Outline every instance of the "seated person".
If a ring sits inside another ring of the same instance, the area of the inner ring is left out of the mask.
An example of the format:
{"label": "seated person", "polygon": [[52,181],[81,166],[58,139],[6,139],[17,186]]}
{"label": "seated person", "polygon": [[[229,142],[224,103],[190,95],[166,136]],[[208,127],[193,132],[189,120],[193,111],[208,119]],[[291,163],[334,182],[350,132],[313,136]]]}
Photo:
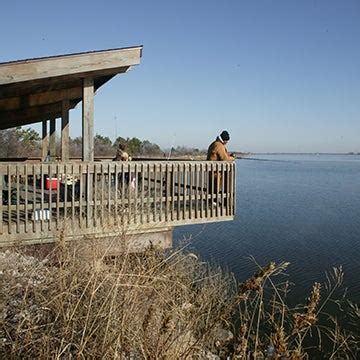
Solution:
{"label": "seated person", "polygon": [[[118,148],[116,152],[116,155],[114,159],[116,161],[131,161],[131,157],[129,155],[126,151],[126,145],[123,143],[119,143]],[[129,185],[130,180],[129,177],[129,173],[125,173],[125,184],[128,185]],[[121,177],[119,173],[119,181],[121,181]]]}
{"label": "seated person", "polygon": [[116,152],[116,155],[114,159],[116,161],[130,161],[131,159],[131,158],[127,152],[125,151],[126,149],[126,145],[122,143],[119,143],[118,148]]}
{"label": "seated person", "polygon": [[80,198],[80,181],[79,176],[75,175],[68,174],[64,174],[61,176],[60,185],[60,198],[65,201],[65,186],[67,189],[67,201],[71,201],[72,199],[72,187],[74,187],[74,199],[77,200]]}

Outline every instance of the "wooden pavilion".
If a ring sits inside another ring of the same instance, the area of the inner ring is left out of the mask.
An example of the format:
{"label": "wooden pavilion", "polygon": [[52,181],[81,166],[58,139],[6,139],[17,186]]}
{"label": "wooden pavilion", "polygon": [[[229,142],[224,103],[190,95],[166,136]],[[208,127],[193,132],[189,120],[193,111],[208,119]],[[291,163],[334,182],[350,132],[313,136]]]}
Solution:
{"label": "wooden pavilion", "polygon": [[[94,92],[116,75],[127,72],[132,66],[141,64],[142,46],[131,47],[0,63],[0,130],[42,122],[42,159],[36,162],[25,159],[0,160],[0,246],[8,246],[15,243],[32,244],[53,242],[63,232],[70,240],[82,237],[105,238],[125,233],[134,248],[142,247],[150,242],[164,246],[171,245],[173,226],[217,221],[232,220],[235,212],[235,164],[230,162],[184,161],[142,161],[120,162],[94,158]],[[82,101],[82,161],[71,159],[69,155],[69,111]],[[56,118],[61,118],[61,157],[56,156]]]}

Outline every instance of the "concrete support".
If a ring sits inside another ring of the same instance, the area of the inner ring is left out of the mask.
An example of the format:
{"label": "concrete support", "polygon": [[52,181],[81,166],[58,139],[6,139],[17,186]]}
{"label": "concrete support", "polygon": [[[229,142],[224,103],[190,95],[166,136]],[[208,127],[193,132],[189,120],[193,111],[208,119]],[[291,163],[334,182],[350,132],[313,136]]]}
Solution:
{"label": "concrete support", "polygon": [[87,257],[97,253],[102,254],[106,253],[109,256],[118,256],[128,252],[135,253],[139,253],[143,252],[150,247],[156,247],[162,249],[168,249],[173,247],[173,228],[166,228],[164,229],[159,229],[156,231],[123,235],[120,235],[118,239],[114,240],[114,236],[97,236],[95,235],[87,238],[83,246],[81,246],[81,256]]}

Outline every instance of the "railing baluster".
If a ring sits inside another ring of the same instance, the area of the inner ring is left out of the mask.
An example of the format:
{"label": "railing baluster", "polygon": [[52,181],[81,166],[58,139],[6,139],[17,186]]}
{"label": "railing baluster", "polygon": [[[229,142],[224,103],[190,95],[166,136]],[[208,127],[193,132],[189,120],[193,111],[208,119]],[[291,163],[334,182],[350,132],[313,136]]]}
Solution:
{"label": "railing baluster", "polygon": [[224,210],[225,202],[224,204],[225,199],[224,195],[225,189],[225,181],[226,181],[225,177],[224,166],[227,165],[222,162],[221,165],[221,195],[220,204],[219,204],[221,207],[220,212],[221,210],[221,216],[225,215],[224,214]]}
{"label": "railing baluster", "polygon": [[72,178],[71,185],[71,221],[72,231],[74,231],[75,221],[75,187],[77,183],[77,181],[79,181],[76,175],[75,174],[74,168],[74,164],[71,164],[71,174]]}
{"label": "railing baluster", "polygon": [[232,205],[232,215],[235,215],[236,211],[236,201],[237,201],[235,192],[236,186],[236,169],[235,164],[232,164],[232,179],[233,177],[232,186],[233,186],[232,191],[232,196],[233,200]]}
{"label": "railing baluster", "polygon": [[128,197],[128,215],[127,220],[129,225],[131,222],[131,212],[132,214],[131,207],[132,207],[131,200],[132,197],[131,196],[132,191],[131,186],[132,186],[131,181],[132,183],[131,165],[129,161],[128,164],[127,168],[128,172],[128,179],[127,183]]}
{"label": "railing baluster", "polygon": [[156,164],[155,162],[153,166],[154,174],[154,185],[153,202],[153,209],[154,207],[153,214],[153,221],[156,222],[157,204],[157,177]]}
{"label": "railing baluster", "polygon": [[161,163],[159,164],[160,168],[160,200],[159,217],[159,221],[162,222],[163,220],[163,198],[164,194],[163,183],[164,181],[163,166],[165,164]]}
{"label": "railing baluster", "polygon": [[148,163],[147,165],[147,169],[148,175],[147,173],[148,185],[148,191],[147,208],[147,221],[149,224],[150,220],[150,210],[151,202],[150,204],[151,196],[151,180],[150,178],[151,174],[150,167],[150,163]]}
{"label": "railing baluster", "polygon": [[187,168],[185,162],[183,165],[183,202],[183,220],[187,219],[186,218],[187,212],[187,175]]}
{"label": "railing baluster", "polygon": [[205,196],[205,204],[204,202],[205,210],[205,218],[208,218],[209,212],[209,205],[208,207],[209,201],[208,197],[209,195],[209,185],[211,180],[209,177],[209,164],[207,163],[205,164],[204,165],[204,172],[203,174],[204,178]]}
{"label": "railing baluster", "polygon": [[118,193],[119,189],[118,178],[118,164],[116,161],[114,168],[114,200],[115,198],[114,207],[114,225],[117,226],[118,224]]}
{"label": "railing baluster", "polygon": [[[60,227],[60,197],[61,185],[62,184],[58,183],[58,188],[56,196],[56,227],[54,227],[58,230]],[[56,177],[58,180],[58,181],[62,180],[61,175],[59,168],[59,164],[57,164],[56,167]],[[66,174],[65,175],[66,177]]]}
{"label": "railing baluster", "polygon": [[32,216],[32,223],[33,233],[37,232],[36,231],[35,210],[36,212],[36,183],[37,179],[36,178],[35,165],[33,165],[32,168],[33,187],[33,193],[32,191],[33,199],[33,204],[32,209],[33,207]]}
{"label": "railing baluster", "polygon": [[231,171],[229,175],[229,215],[233,215],[233,173],[234,169],[233,164],[230,164],[230,169]]}
{"label": "railing baluster", "polygon": [[108,163],[108,172],[107,176],[108,182],[108,192],[107,190],[108,196],[107,201],[108,203],[107,212],[107,216],[108,222],[107,220],[108,225],[111,225],[111,165],[112,164]]}
{"label": "railing baluster", "polygon": [[138,165],[139,164],[135,163],[135,167],[134,172],[135,172],[134,176],[135,178],[134,185],[135,183],[134,194],[134,223],[137,224],[138,222],[139,215],[138,212],[138,192],[139,180]]}
{"label": "railing baluster", "polygon": [[126,209],[125,202],[125,167],[123,162],[121,165],[121,224],[124,225],[125,223],[125,207]]}
{"label": "railing baluster", "polygon": [[87,210],[86,215],[86,227],[89,228],[90,224],[90,220],[91,202],[91,186],[90,184],[91,180],[90,175],[91,177],[90,170],[90,166],[88,163],[86,166],[86,206]]}
{"label": "railing baluster", "polygon": [[220,215],[220,210],[221,204],[219,204],[220,202],[221,181],[221,163],[216,163],[216,207],[216,217],[219,217]]}
{"label": "railing baluster", "polygon": [[[24,164],[24,178],[25,182],[24,184],[25,188],[24,201],[25,201],[24,206],[24,230],[26,234],[28,231],[28,169],[27,164]],[[0,203],[1,204],[2,204],[1,200]]]}
{"label": "railing baluster", "polygon": [[64,182],[64,189],[63,202],[64,214],[64,218],[65,226],[67,226],[68,216],[68,189],[67,182],[68,176],[67,178],[68,172],[68,167],[66,163],[64,166],[63,172]]}
{"label": "railing baluster", "polygon": [[79,207],[79,220],[80,228],[84,227],[83,226],[83,205],[84,187],[84,181],[83,170],[83,166],[81,163],[79,166],[79,176],[80,182],[79,186],[80,188]]}
{"label": "railing baluster", "polygon": [[[100,206],[99,204],[101,211],[101,227],[104,227],[105,223],[106,214],[105,191],[105,179],[106,173],[105,168],[105,164],[101,162],[100,165],[100,171],[95,173],[97,174],[94,177],[94,182],[96,181],[100,181],[101,186],[101,193]],[[92,215],[95,216],[95,215],[96,214]]]}
{"label": "railing baluster", "polygon": [[144,201],[145,181],[145,166],[143,162],[141,165],[141,172],[142,176],[141,183],[141,208],[140,221],[142,225],[144,222],[144,210],[145,212],[144,205]]}
{"label": "railing baluster", "polygon": [[98,165],[96,164],[94,164],[94,184],[93,189],[94,197],[93,214],[94,212],[93,219],[93,226],[96,228],[98,224],[98,209],[97,205],[98,199],[98,178],[97,174],[98,170]]}
{"label": "railing baluster", "polygon": [[4,234],[3,233],[3,202],[4,204],[3,195],[3,185],[5,181],[4,179],[4,175],[1,171],[0,173],[0,235]]}
{"label": "railing baluster", "polygon": [[[52,177],[51,166],[49,163],[47,167],[47,171],[49,178],[49,185],[48,204],[49,210],[48,226],[48,230],[51,231],[51,227],[52,223],[51,224],[52,214],[52,206],[51,202],[52,198]],[[58,187],[58,183],[56,183],[57,185]],[[47,214],[47,211],[46,212]]]}
{"label": "railing baluster", "polygon": [[[104,200],[105,182],[104,180],[105,176],[104,165],[102,162],[100,165],[101,172],[100,174],[101,192],[101,202],[100,206],[101,212],[100,222],[102,227],[104,226],[104,206],[105,208]],[[94,182],[97,182],[98,176],[97,171],[94,176]],[[96,214],[93,215],[96,216]]]}
{"label": "railing baluster", "polygon": [[[165,221],[169,221],[171,219],[170,200],[171,193],[170,192],[171,176],[170,165],[171,164],[167,163],[165,165],[166,172],[165,179]],[[170,213],[170,218],[169,216]]]}
{"label": "railing baluster", "polygon": [[19,182],[20,178],[19,169],[19,165],[16,165],[16,172],[15,170],[16,176],[15,174],[16,178],[16,232],[19,233],[20,231],[20,190],[20,186]]}
{"label": "railing baluster", "polygon": [[8,184],[8,233],[10,234],[12,233],[11,226],[12,219],[11,208],[11,167],[9,164],[7,168]]}
{"label": "railing baluster", "polygon": [[171,167],[172,167],[171,178],[171,220],[174,221],[175,217],[175,164],[172,164]]}
{"label": "railing baluster", "polygon": [[211,215],[209,216],[213,217],[214,215],[214,208],[213,204],[215,200],[214,201],[215,187],[215,176],[214,167],[215,167],[214,163],[211,163],[209,166],[210,170],[211,169],[209,174],[211,183],[209,188],[209,192],[210,198],[208,201],[209,211]]}
{"label": "railing baluster", "polygon": [[228,163],[226,165],[226,215],[229,216],[230,216],[230,176],[231,174],[230,169],[231,165],[232,164]]}
{"label": "railing baluster", "polygon": [[193,164],[190,163],[189,166],[189,174],[190,172],[189,183],[190,187],[189,192],[189,219],[192,219],[193,217],[192,211],[193,207],[193,190],[194,184],[193,177],[194,175]]}
{"label": "railing baluster", "polygon": [[199,216],[198,211],[199,213],[199,190],[200,186],[199,181],[199,165],[197,162],[194,167],[194,174],[195,192],[195,213],[194,217],[197,219]]}
{"label": "railing baluster", "polygon": [[181,165],[182,164],[178,163],[178,176],[177,180],[178,182],[177,189],[178,193],[177,200],[177,220],[180,220],[181,202]]}
{"label": "railing baluster", "polygon": [[[90,215],[91,216],[90,221],[92,226],[96,228],[99,224],[102,225],[102,212],[101,207],[102,202],[101,200],[102,192],[101,179],[99,183],[99,178],[98,173],[101,172],[102,164],[95,163],[91,165],[93,171],[91,174],[88,170],[87,176],[92,184],[90,191],[90,195],[88,199],[87,198],[88,204],[91,210]],[[100,171],[99,169],[100,166]]]}
{"label": "railing baluster", "polygon": [[41,217],[41,231],[44,231],[44,190],[45,186],[44,179],[45,176],[44,171],[44,166],[42,163],[40,167],[41,169],[40,174],[41,180],[40,178],[41,190],[41,197],[40,201],[41,205],[40,214],[39,216]]}
{"label": "railing baluster", "polygon": [[204,180],[204,164],[202,163],[200,163],[200,188],[201,186],[200,195],[200,201],[201,199],[200,208],[200,217],[203,218],[204,206],[204,191],[205,187]]}

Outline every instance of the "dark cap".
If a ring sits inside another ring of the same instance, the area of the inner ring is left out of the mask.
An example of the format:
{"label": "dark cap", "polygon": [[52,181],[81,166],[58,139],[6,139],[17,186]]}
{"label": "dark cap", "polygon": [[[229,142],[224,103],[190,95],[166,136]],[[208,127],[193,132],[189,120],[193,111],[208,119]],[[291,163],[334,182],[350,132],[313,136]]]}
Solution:
{"label": "dark cap", "polygon": [[221,139],[224,141],[229,141],[230,139],[229,133],[228,132],[224,130],[220,135]]}

